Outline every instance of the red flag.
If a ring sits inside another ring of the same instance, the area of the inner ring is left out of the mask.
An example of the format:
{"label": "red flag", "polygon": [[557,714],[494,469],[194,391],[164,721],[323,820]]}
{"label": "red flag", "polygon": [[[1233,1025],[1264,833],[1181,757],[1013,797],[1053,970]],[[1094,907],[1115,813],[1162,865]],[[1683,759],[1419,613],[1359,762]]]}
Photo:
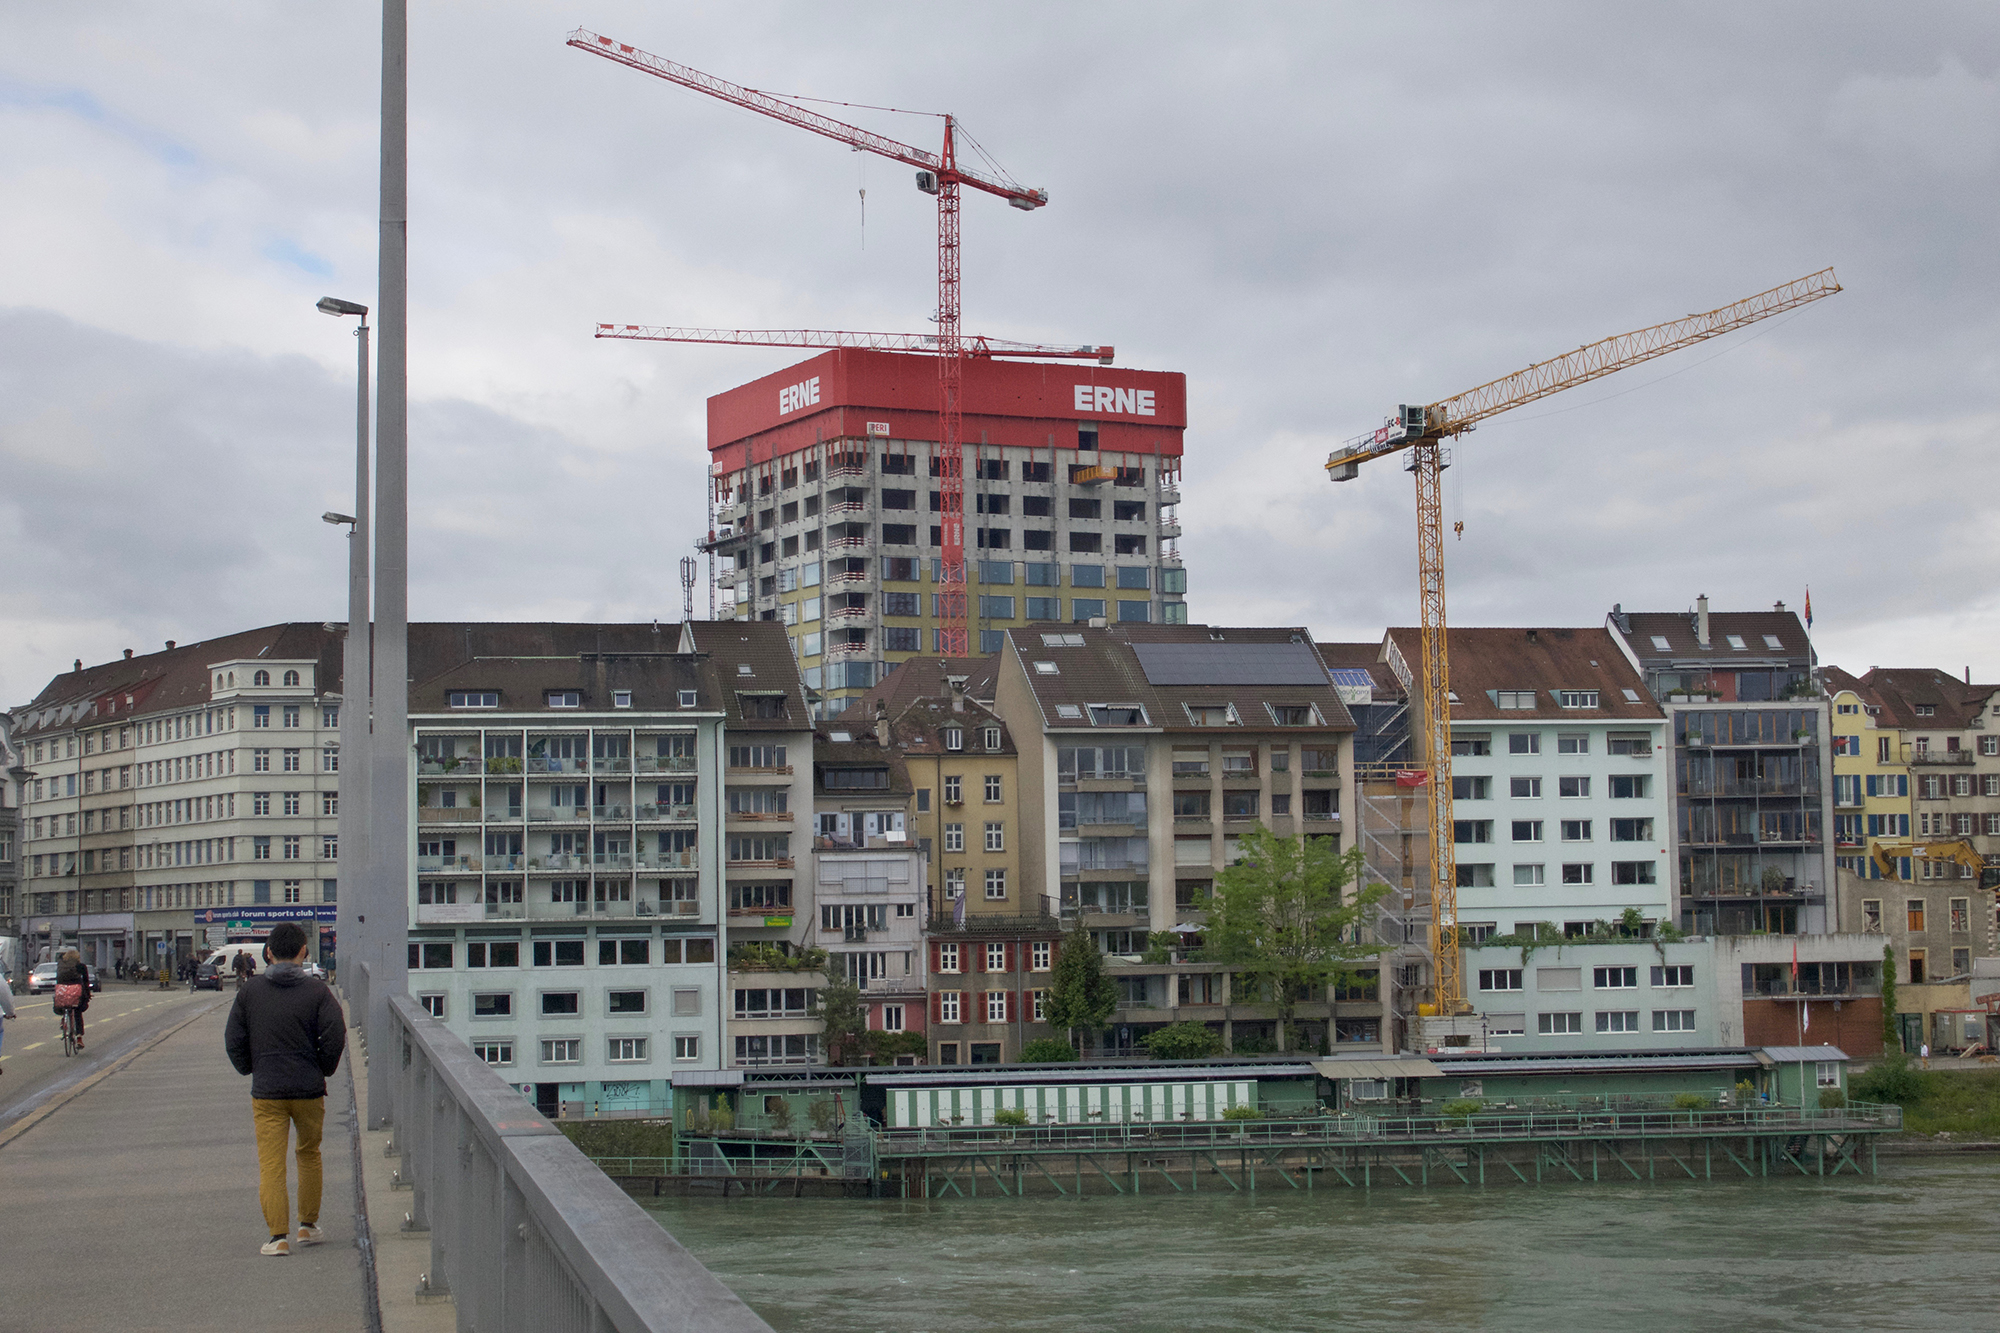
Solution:
{"label": "red flag", "polygon": [[1795,990],[1797,989],[1798,977],[1798,963],[1797,946],[1795,941],[1792,948],[1791,975],[1793,985]]}
{"label": "red flag", "polygon": [[1804,609],[1804,615],[1806,627],[1810,629],[1813,622],[1813,618],[1811,606],[1809,585],[1808,584],[1805,596]]}

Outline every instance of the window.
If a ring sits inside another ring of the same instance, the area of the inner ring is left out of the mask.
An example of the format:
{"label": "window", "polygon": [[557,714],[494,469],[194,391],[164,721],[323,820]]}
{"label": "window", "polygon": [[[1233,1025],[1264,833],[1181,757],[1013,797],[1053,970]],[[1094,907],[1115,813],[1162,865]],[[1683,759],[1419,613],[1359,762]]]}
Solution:
{"label": "window", "polygon": [[441,1020],[445,1018],[447,1011],[446,996],[442,994],[433,993],[419,995],[420,1003],[427,1014]]}
{"label": "window", "polygon": [[519,966],[519,941],[467,941],[467,968],[510,968]]}
{"label": "window", "polygon": [[256,815],[269,815],[271,811],[271,794],[267,792],[257,792],[251,794],[251,814]]}
{"label": "window", "polygon": [[302,772],[301,761],[302,751],[298,749],[287,749],[282,752],[282,770],[286,772]]}
{"label": "window", "polygon": [[1593,709],[1599,706],[1599,692],[1595,690],[1563,690],[1558,692],[1559,706],[1566,709]]}
{"label": "window", "polygon": [[1562,883],[1566,885],[1582,885],[1594,883],[1594,864],[1587,863],[1564,863],[1562,867]]}
{"label": "window", "polygon": [[265,729],[270,727],[270,705],[257,705],[252,707],[252,729]]}
{"label": "window", "polygon": [[1563,798],[1587,798],[1590,794],[1590,778],[1586,776],[1559,777],[1559,796]]}
{"label": "window", "polygon": [[1512,777],[1509,784],[1510,797],[1516,799],[1538,799],[1541,795],[1541,779],[1537,777]]}
{"label": "window", "polygon": [[1544,874],[1545,868],[1542,864],[1515,864],[1513,868],[1513,883],[1517,886],[1538,886],[1545,882]]}
{"label": "window", "polygon": [[1863,934],[1882,934],[1882,904],[1880,899],[1864,899],[1862,902]]}
{"label": "window", "polygon": [[987,727],[982,729],[982,743],[987,751],[999,751],[1002,747],[1002,730],[998,727]]}
{"label": "window", "polygon": [[1045,972],[1052,969],[1052,945],[1050,941],[1034,941],[1030,947],[1030,970],[1036,972]]}
{"label": "window", "polygon": [[1610,821],[1610,839],[1615,842],[1652,842],[1653,824],[1652,819],[1631,819],[1614,819]]}
{"label": "window", "polygon": [[679,1061],[691,1061],[699,1058],[699,1036],[694,1034],[678,1034],[673,1037],[674,1047],[674,1060]]}
{"label": "window", "polygon": [[1695,1010],[1655,1010],[1652,1015],[1652,1027],[1654,1032],[1691,1032],[1695,1030]]}
{"label": "window", "polygon": [[1483,991],[1519,991],[1523,989],[1523,970],[1518,968],[1511,969],[1481,969],[1478,973],[1478,988]]}
{"label": "window", "polygon": [[285,706],[282,711],[282,727],[289,729],[298,729],[301,724],[301,708],[297,706]]}
{"label": "window", "polygon": [[1599,1011],[1595,1016],[1595,1031],[1613,1033],[1636,1032],[1640,1030],[1638,1011]]}
{"label": "window", "polygon": [[1511,822],[1511,840],[1515,842],[1539,842],[1543,840],[1543,820],[1518,820]]}
{"label": "window", "polygon": [[[537,940],[533,942],[533,965],[537,967],[581,967],[585,963],[583,938]],[[582,882],[577,880],[576,884],[580,889]],[[580,894],[574,901],[582,901]],[[554,898],[559,902],[566,899]]]}
{"label": "window", "polygon": [[1582,1014],[1578,1012],[1563,1012],[1537,1014],[1537,1032],[1542,1035],[1566,1035],[1579,1034],[1583,1031],[1582,1024]]}
{"label": "window", "polygon": [[453,691],[447,693],[447,706],[452,709],[497,709],[499,705],[499,694],[494,691]]}
{"label": "window", "polygon": [[1588,734],[1558,734],[1558,753],[1565,755],[1589,754],[1589,741]]}
{"label": "window", "polygon": [[252,772],[267,772],[271,771],[270,749],[253,749],[252,754]]}
{"label": "window", "polygon": [[942,991],[937,993],[936,998],[939,1022],[945,1024],[958,1024],[961,1020],[961,997],[963,993],[958,991]]}
{"label": "window", "polygon": [[546,691],[545,696],[545,705],[552,709],[575,709],[581,707],[581,691]]}
{"label": "window", "polygon": [[941,942],[937,944],[938,971],[942,973],[956,973],[960,971],[959,962],[960,947],[957,943]]}
{"label": "window", "polygon": [[990,868],[985,871],[985,898],[990,901],[1001,901],[1006,899],[1007,895],[1006,869],[1002,868]]}
{"label": "window", "polygon": [[989,804],[1002,803],[1003,797],[1002,775],[986,775],[983,780],[984,792],[984,801]]}
{"label": "window", "polygon": [[1690,965],[1653,965],[1650,970],[1650,981],[1652,986],[1661,988],[1680,987],[1692,987],[1694,983],[1694,967]]}
{"label": "window", "polygon": [[946,804],[962,804],[962,777],[951,774],[943,779],[943,798]]}
{"label": "window", "polygon": [[514,1043],[509,1041],[472,1042],[472,1049],[475,1057],[491,1065],[500,1065],[505,1066],[514,1064]]}
{"label": "window", "polygon": [[1633,966],[1601,966],[1592,968],[1593,986],[1600,989],[1625,988],[1636,988],[1638,984],[1637,977],[1637,968]]}
{"label": "window", "polygon": [[949,853],[964,852],[964,823],[946,823],[943,827],[944,851]]}
{"label": "window", "polygon": [[472,1013],[474,1018],[485,1018],[508,1017],[513,1014],[512,1004],[513,994],[509,991],[495,993],[474,993],[472,997]]}
{"label": "window", "polygon": [[1562,820],[1560,824],[1562,841],[1571,842],[1587,842],[1592,840],[1592,820]]}
{"label": "window", "polygon": [[1504,690],[1495,692],[1496,707],[1505,710],[1533,710],[1536,706],[1536,699],[1534,690],[1509,691]]}
{"label": "window", "polygon": [[1454,776],[1452,780],[1453,786],[1453,800],[1481,800],[1490,799],[1490,777],[1462,777]]}
{"label": "window", "polygon": [[1540,734],[1533,732],[1516,732],[1509,735],[1509,753],[1517,755],[1540,754]]}
{"label": "window", "polygon": [[1925,984],[1927,977],[1927,950],[1914,948],[1909,950],[1908,965],[1908,978],[1910,985]]}
{"label": "window", "polygon": [[1493,887],[1493,866],[1489,863],[1476,863],[1456,862],[1454,867],[1456,887],[1464,888]]}
{"label": "window", "polygon": [[1656,883],[1656,867],[1654,861],[1642,862],[1613,862],[1612,867],[1613,872],[1612,881],[1613,885],[1639,885]]}
{"label": "window", "polygon": [[1925,902],[1921,899],[1907,899],[1906,906],[1907,930],[1912,933],[1922,933],[1925,929]]}
{"label": "window", "polygon": [[607,1039],[607,1061],[614,1063],[642,1062],[648,1059],[648,1037],[612,1037]]}
{"label": "window", "polygon": [[1962,933],[1969,930],[1969,898],[1951,898],[1948,905],[1950,925],[1950,930],[1955,933]]}
{"label": "window", "polygon": [[1610,797],[1614,799],[1644,799],[1650,795],[1649,783],[1651,779],[1646,775],[1614,775],[1609,778]]}
{"label": "window", "polygon": [[540,997],[540,1012],[543,1017],[554,1017],[579,1016],[581,1012],[579,991],[559,991],[557,992],[543,992]]}
{"label": "window", "polygon": [[540,1042],[540,1061],[546,1065],[581,1064],[581,1038],[561,1038],[559,1039],[545,1039]]}
{"label": "window", "polygon": [[1490,843],[1493,839],[1492,834],[1493,820],[1457,820],[1453,822],[1454,842],[1460,844]]}

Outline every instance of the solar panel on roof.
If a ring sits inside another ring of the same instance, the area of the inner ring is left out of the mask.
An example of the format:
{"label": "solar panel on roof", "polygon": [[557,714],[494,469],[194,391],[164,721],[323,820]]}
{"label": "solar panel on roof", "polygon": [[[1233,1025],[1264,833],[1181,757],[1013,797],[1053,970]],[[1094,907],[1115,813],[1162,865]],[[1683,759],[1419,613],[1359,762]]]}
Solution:
{"label": "solar panel on roof", "polygon": [[1372,688],[1373,678],[1369,670],[1358,668],[1330,668],[1327,674],[1336,686],[1364,687]]}
{"label": "solar panel on roof", "polygon": [[1131,645],[1150,684],[1158,686],[1195,685],[1326,685],[1328,675],[1310,646],[1300,643],[1142,643]]}

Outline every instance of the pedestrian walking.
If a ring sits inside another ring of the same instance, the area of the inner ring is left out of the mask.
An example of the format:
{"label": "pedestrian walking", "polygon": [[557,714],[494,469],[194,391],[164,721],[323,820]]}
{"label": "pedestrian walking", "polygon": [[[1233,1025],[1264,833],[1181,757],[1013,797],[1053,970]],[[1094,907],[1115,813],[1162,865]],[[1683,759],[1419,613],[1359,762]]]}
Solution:
{"label": "pedestrian walking", "polygon": [[[259,1252],[267,1256],[289,1256],[294,1242],[302,1246],[317,1243],[323,1236],[318,1223],[323,1181],[320,1145],[325,1111],[326,1079],[336,1071],[345,1048],[344,1015],[330,989],[303,969],[310,951],[305,930],[296,923],[284,922],[271,929],[266,948],[273,961],[263,974],[241,983],[227,1022],[225,1040],[228,1057],[240,1073],[252,1077],[251,1094],[260,1170],[259,1199],[270,1236]],[[286,1151],[295,1131],[299,1225],[295,1233],[290,1230]]]}
{"label": "pedestrian walking", "polygon": [[[13,999],[13,995],[4,970],[0,968],[0,1047],[4,1046],[5,1020],[17,1019],[17,1013]],[[4,1074],[4,1068],[0,1068],[0,1074]]]}

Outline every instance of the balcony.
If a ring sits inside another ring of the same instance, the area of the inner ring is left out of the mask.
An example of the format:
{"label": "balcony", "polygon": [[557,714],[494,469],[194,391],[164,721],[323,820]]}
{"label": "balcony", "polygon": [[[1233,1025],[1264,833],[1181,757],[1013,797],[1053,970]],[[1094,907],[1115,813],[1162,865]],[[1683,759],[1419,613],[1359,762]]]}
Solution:
{"label": "balcony", "polygon": [[633,771],[632,761],[629,757],[619,756],[617,757],[597,757],[592,760],[592,771],[597,774],[608,774],[619,775],[628,774]]}
{"label": "balcony", "polygon": [[591,865],[598,870],[631,870],[635,868],[635,855],[630,852],[616,852],[614,853],[594,853],[590,858]]}
{"label": "balcony", "polygon": [[637,868],[644,870],[693,870],[697,868],[697,854],[693,849],[680,851],[662,852],[639,852],[636,858]]}
{"label": "balcony", "polygon": [[1163,485],[1159,488],[1157,503],[1162,506],[1175,505],[1181,502],[1181,494],[1177,486]]}
{"label": "balcony", "polygon": [[415,861],[418,874],[466,875],[479,873],[472,856],[430,857],[418,856]]}
{"label": "balcony", "polygon": [[595,819],[602,820],[629,821],[632,817],[632,807],[624,804],[605,804],[592,807],[592,815]]}
{"label": "balcony", "polygon": [[827,551],[851,551],[863,549],[873,544],[872,538],[857,536],[844,536],[835,538],[828,538],[824,544]]}
{"label": "balcony", "polygon": [[672,804],[640,803],[636,808],[636,818],[642,822],[691,822],[697,819],[696,808],[690,804]]}
{"label": "balcony", "polygon": [[847,514],[858,515],[866,514],[870,507],[864,502],[847,500],[829,504],[824,507],[823,513],[828,516]]}
{"label": "balcony", "polygon": [[586,774],[590,772],[590,761],[585,758],[568,757],[562,758],[532,757],[526,761],[526,772],[531,775],[558,774]]}
{"label": "balcony", "polygon": [[527,859],[526,869],[529,874],[572,874],[588,869],[588,856],[580,853],[555,853],[544,856],[532,856]]}
{"label": "balcony", "polygon": [[788,764],[753,767],[743,767],[731,766],[726,769],[726,775],[733,779],[739,778],[744,779],[790,777],[794,771],[792,766]]}
{"label": "balcony", "polygon": [[1060,933],[1063,927],[1056,899],[1043,894],[1024,901],[1016,908],[1008,904],[998,904],[1008,910],[996,912],[979,912],[973,900],[967,900],[968,909],[962,922],[955,920],[954,899],[934,889],[929,892],[925,933],[932,935],[998,936]]}
{"label": "balcony", "polygon": [[1162,522],[1159,529],[1159,536],[1163,539],[1174,539],[1182,535],[1182,528],[1180,523],[1177,519]]}
{"label": "balcony", "polygon": [[528,822],[586,822],[589,816],[589,807],[581,806],[551,806],[549,807],[535,807],[528,810],[526,815]]}
{"label": "balcony", "polygon": [[476,781],[481,774],[477,758],[451,758],[447,759],[424,757],[418,761],[418,777],[423,778],[447,777]]}
{"label": "balcony", "polygon": [[490,855],[483,858],[484,869],[489,872],[520,872],[525,869],[527,858],[521,855]]}
{"label": "balcony", "polygon": [[1976,760],[1971,750],[1937,750],[1905,743],[1901,747],[1903,763],[1916,766],[1971,766]]}
{"label": "balcony", "polygon": [[641,774],[670,772],[675,773],[686,773],[695,771],[698,762],[691,756],[641,756],[634,761],[634,771]]}
{"label": "balcony", "polygon": [[824,646],[824,653],[829,656],[843,656],[866,655],[870,650],[870,646],[865,642],[842,642]]}
{"label": "balcony", "polygon": [[773,869],[792,869],[796,859],[788,857],[759,860],[741,859],[730,859],[725,863],[729,871],[751,871]]}
{"label": "balcony", "polygon": [[479,806],[446,808],[418,807],[418,823],[423,824],[475,824],[481,822],[483,812]]}
{"label": "balcony", "polygon": [[766,811],[760,812],[731,810],[727,814],[727,820],[739,822],[773,822],[790,824],[795,821],[795,812],[785,811]]}
{"label": "balcony", "polygon": [[829,622],[853,621],[867,619],[871,614],[871,609],[866,606],[842,606],[827,609],[824,613],[825,619]]}
{"label": "balcony", "polygon": [[858,585],[870,583],[870,576],[866,573],[842,572],[827,575],[824,581],[826,586]]}
{"label": "balcony", "polygon": [[829,482],[837,480],[852,479],[866,479],[870,475],[866,467],[858,466],[841,465],[827,468],[824,474],[824,479]]}

